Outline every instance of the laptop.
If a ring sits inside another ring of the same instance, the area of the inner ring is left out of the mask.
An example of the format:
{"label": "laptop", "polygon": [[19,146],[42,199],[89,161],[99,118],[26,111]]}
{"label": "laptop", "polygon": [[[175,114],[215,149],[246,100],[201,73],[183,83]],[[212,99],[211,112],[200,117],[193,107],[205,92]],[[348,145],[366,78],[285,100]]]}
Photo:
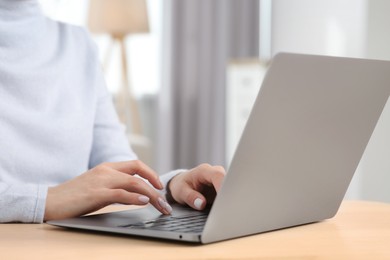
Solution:
{"label": "laptop", "polygon": [[[200,212],[187,207],[175,205],[171,216],[163,216],[151,206],[139,209],[52,221],[47,223],[63,227],[190,242],[205,244],[275,230],[321,221],[332,217],[336,214],[350,182],[389,97],[390,91],[390,62],[384,61],[284,53],[275,56],[268,70],[220,191],[213,204],[208,210]],[[182,224],[181,221],[188,220],[190,224]]]}

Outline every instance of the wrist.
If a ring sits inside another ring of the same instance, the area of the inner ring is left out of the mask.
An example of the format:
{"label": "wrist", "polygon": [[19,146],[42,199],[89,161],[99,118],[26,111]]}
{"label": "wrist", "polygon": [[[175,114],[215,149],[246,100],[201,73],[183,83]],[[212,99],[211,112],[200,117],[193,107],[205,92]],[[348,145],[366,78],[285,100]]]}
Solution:
{"label": "wrist", "polygon": [[165,196],[168,203],[174,203],[176,202],[173,197],[172,194],[172,192],[170,186],[173,178],[170,180],[169,180],[166,186],[166,192]]}
{"label": "wrist", "polygon": [[179,185],[180,181],[178,182],[183,175],[186,171],[179,171],[175,176],[170,179],[166,185],[165,191],[166,189],[166,195],[165,195],[168,202],[173,203],[179,203],[181,202],[174,198],[177,196],[177,192],[175,194],[175,190],[177,191],[177,186]]}

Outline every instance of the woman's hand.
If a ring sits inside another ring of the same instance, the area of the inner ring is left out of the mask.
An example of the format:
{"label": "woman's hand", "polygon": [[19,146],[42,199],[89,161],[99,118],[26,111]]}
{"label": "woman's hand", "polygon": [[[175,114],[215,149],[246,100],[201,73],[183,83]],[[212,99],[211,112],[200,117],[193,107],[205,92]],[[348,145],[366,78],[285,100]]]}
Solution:
{"label": "woman's hand", "polygon": [[169,188],[172,198],[177,202],[181,204],[186,204],[195,209],[200,210],[204,209],[207,203],[211,203],[214,201],[216,194],[220,189],[225,173],[223,166],[213,166],[206,164],[202,164],[197,167],[185,172],[179,174],[172,179],[169,184]]}
{"label": "woman's hand", "polygon": [[[80,216],[97,210],[113,203],[117,203],[139,205],[144,205],[150,202],[155,207],[164,214],[169,214],[172,209],[169,205],[153,187],[161,190],[163,186],[156,173],[139,160],[114,163],[104,163],[67,182],[54,187],[49,188],[46,202],[45,215],[44,220],[50,220]],[[149,181],[154,186],[152,187],[140,178],[133,176],[138,175]]]}

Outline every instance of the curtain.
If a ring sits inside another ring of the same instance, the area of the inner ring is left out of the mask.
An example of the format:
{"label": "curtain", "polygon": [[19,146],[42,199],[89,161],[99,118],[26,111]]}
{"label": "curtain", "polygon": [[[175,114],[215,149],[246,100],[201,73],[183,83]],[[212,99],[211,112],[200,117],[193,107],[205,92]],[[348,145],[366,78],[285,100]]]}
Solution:
{"label": "curtain", "polygon": [[162,87],[159,95],[156,166],[157,170],[163,172],[178,168],[191,168],[203,162],[225,166],[225,85],[227,63],[234,58],[259,57],[259,0],[164,0],[164,13],[162,59]]}

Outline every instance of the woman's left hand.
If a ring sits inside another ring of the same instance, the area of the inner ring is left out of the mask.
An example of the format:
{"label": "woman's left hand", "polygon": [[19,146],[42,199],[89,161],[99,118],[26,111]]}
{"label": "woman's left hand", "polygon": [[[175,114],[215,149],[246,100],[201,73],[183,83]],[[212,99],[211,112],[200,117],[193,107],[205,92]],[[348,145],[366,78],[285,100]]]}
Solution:
{"label": "woman's left hand", "polygon": [[173,178],[169,183],[169,188],[172,198],[177,202],[181,204],[186,204],[195,209],[200,210],[204,209],[207,204],[211,204],[214,200],[216,195],[220,189],[225,175],[225,169],[221,166],[212,166],[208,164],[202,164],[188,171],[181,173]]}

